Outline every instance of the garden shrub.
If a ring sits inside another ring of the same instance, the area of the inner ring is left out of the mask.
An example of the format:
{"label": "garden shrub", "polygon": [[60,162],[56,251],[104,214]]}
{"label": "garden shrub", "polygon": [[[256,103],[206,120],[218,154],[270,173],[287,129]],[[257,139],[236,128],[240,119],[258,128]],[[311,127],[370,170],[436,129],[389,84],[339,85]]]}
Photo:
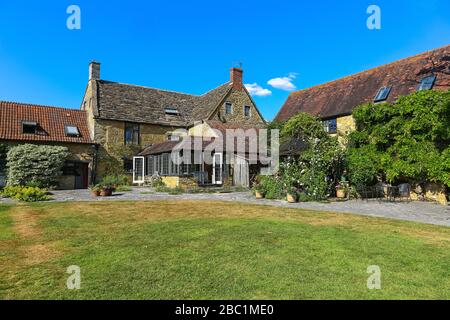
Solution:
{"label": "garden shrub", "polygon": [[16,186],[6,186],[2,191],[2,196],[6,198],[16,199],[21,201],[28,202],[46,201],[50,200],[47,190],[38,187]]}
{"label": "garden shrub", "polygon": [[262,176],[260,176],[260,181],[259,185],[260,187],[259,191],[263,193],[267,199],[280,199],[285,198],[286,194],[284,190],[284,185],[282,180],[280,176],[276,175],[272,176],[266,175]]}
{"label": "garden shrub", "polygon": [[41,187],[52,187],[56,185],[57,177],[61,175],[61,171],[64,164],[70,153],[66,147],[56,146],[51,146],[27,144],[11,147],[7,154],[7,165],[8,185],[12,186],[32,184]]}
{"label": "garden shrub", "polygon": [[378,181],[386,181],[392,183],[408,182],[412,183],[437,182],[450,186],[450,92],[428,91],[420,91],[404,97],[400,97],[396,103],[372,104],[363,105],[355,109],[353,114],[358,130],[349,135],[348,163],[350,180],[355,184],[372,184]]}
{"label": "garden shrub", "polygon": [[116,187],[123,186],[127,186],[131,184],[129,176],[128,176],[124,174],[119,174],[115,175],[108,175],[103,178],[101,182],[101,184],[105,185],[118,186]]}
{"label": "garden shrub", "polygon": [[162,188],[166,187],[165,183],[163,182],[162,177],[157,174],[155,174],[150,177],[151,178],[146,178],[146,184],[153,188]]}

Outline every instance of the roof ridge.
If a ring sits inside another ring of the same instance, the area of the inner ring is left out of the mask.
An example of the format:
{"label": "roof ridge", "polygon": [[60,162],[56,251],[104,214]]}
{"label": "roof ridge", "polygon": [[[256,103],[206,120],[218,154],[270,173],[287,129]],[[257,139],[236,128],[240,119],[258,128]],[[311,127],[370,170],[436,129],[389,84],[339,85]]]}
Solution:
{"label": "roof ridge", "polygon": [[84,110],[68,108],[65,107],[55,106],[44,105],[29,103],[16,102],[12,101],[0,100],[0,106],[4,106],[2,105],[9,106],[13,105],[20,106],[33,107],[46,108],[50,108],[54,109],[72,111],[81,112],[85,112]]}
{"label": "roof ridge", "polygon": [[158,91],[172,93],[193,97],[201,97],[223,86],[224,85],[229,83],[229,81],[214,88],[200,95],[196,94],[193,94],[182,92],[172,90],[156,88],[147,86],[132,84],[125,83],[113,81],[103,80],[98,80],[96,81],[107,83],[111,83],[121,85],[134,87],[153,90]]}
{"label": "roof ridge", "polygon": [[205,93],[204,93],[201,95],[199,96],[202,97],[226,85],[230,85],[231,83],[231,81],[228,81],[210,90]]}
{"label": "roof ridge", "polygon": [[353,78],[357,78],[356,77],[366,73],[372,73],[384,68],[402,63],[412,60],[417,59],[421,57],[429,55],[435,52],[446,48],[450,48],[450,45],[446,45],[441,47],[424,52],[411,56],[407,57],[388,63],[372,68],[368,69],[352,74],[333,80],[313,86],[293,92],[289,95],[294,95],[308,90],[321,88],[332,84],[341,81]]}

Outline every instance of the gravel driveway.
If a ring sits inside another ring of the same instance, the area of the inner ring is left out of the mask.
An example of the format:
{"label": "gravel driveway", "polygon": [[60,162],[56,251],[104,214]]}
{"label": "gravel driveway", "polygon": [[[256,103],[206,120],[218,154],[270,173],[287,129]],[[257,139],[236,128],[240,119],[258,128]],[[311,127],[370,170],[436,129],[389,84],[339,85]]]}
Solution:
{"label": "gravel driveway", "polygon": [[[354,214],[419,222],[446,226],[450,226],[450,206],[444,206],[433,203],[423,202],[380,202],[376,200],[364,201],[366,200],[355,200],[340,202],[328,202],[320,203],[314,202],[290,204],[284,201],[272,200],[256,200],[250,192],[216,193],[169,195],[165,193],[155,193],[149,188],[133,188],[132,192],[118,192],[114,196],[106,198],[98,197],[93,197],[88,190],[53,191],[53,201],[61,202],[64,201],[131,201],[178,200],[192,200],[227,201],[267,205],[283,207],[308,209],[315,210],[337,212],[350,213]],[[12,201],[2,198],[1,202],[7,203]]]}

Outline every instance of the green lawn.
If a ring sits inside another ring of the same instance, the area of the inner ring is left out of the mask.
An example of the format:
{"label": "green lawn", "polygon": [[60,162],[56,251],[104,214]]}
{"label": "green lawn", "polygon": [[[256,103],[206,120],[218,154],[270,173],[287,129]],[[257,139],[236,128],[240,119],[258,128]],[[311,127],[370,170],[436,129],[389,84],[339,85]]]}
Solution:
{"label": "green lawn", "polygon": [[[286,299],[381,299],[450,298],[450,228],[350,215],[221,202],[168,201],[160,202],[43,203],[31,205],[0,206],[0,298],[5,299]],[[379,265],[382,273],[382,290],[368,290],[365,284],[369,275],[366,271],[369,265]],[[71,265],[81,266],[81,290],[66,289],[66,268]]]}

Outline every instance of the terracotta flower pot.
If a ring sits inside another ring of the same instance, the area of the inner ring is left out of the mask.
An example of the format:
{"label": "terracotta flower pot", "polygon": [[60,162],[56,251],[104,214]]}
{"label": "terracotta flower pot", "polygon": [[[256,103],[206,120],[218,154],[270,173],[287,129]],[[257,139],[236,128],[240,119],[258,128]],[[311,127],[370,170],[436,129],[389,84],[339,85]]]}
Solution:
{"label": "terracotta flower pot", "polygon": [[296,195],[290,194],[288,192],[287,197],[287,201],[290,203],[295,203],[297,202],[297,198]]}
{"label": "terracotta flower pot", "polygon": [[92,190],[91,193],[93,196],[98,197],[100,194],[100,190]]}
{"label": "terracotta flower pot", "polygon": [[107,197],[112,196],[112,192],[113,192],[112,188],[103,188],[100,192],[100,196],[105,197]]}
{"label": "terracotta flower pot", "polygon": [[337,198],[338,198],[342,199],[346,197],[346,193],[344,189],[337,189],[336,194]]}
{"label": "terracotta flower pot", "polygon": [[256,199],[263,199],[264,197],[264,196],[261,192],[257,191],[255,191],[255,195]]}

